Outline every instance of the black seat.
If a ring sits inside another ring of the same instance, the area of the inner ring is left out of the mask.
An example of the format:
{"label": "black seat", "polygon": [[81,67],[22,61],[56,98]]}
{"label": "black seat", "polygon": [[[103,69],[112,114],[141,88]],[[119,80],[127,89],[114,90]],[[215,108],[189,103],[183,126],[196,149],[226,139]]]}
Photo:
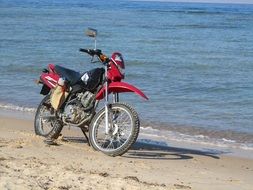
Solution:
{"label": "black seat", "polygon": [[66,79],[68,81],[70,85],[73,85],[79,81],[81,77],[81,74],[80,73],[70,69],[68,69],[64,67],[57,65],[56,64],[55,69],[56,73],[60,75],[60,77],[62,77]]}

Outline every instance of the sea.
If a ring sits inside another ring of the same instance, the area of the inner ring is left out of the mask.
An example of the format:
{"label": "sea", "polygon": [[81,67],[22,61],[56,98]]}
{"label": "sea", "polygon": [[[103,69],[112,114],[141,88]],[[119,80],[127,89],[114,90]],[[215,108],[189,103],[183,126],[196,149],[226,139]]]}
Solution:
{"label": "sea", "polygon": [[34,113],[43,96],[39,94],[41,87],[35,84],[34,80],[38,79],[43,68],[46,68],[49,62],[82,72],[102,65],[90,63],[90,57],[79,52],[79,48],[94,48],[94,40],[84,35],[88,27],[98,29],[97,47],[109,56],[116,51],[121,52],[125,60],[126,72],[125,81],[139,87],[150,99],[146,101],[131,93],[123,94],[120,100],[130,103],[137,110],[140,115],[142,127],[141,136],[145,140],[162,144],[169,144],[172,139],[178,142],[195,143],[217,147],[233,148],[253,151],[253,5],[239,4],[177,3],[153,1],[111,0],[71,0],[43,0],[39,1],[31,0],[0,0],[0,108],[7,111],[14,110],[29,114]]}

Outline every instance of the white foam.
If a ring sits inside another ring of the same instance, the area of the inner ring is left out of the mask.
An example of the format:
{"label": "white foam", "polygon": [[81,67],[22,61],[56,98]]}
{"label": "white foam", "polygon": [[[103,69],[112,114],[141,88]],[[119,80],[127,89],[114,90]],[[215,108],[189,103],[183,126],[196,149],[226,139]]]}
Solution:
{"label": "white foam", "polygon": [[3,109],[18,111],[25,112],[35,112],[36,110],[35,108],[27,107],[18,106],[10,104],[0,104],[0,108]]}
{"label": "white foam", "polygon": [[142,130],[140,136],[142,138],[146,138],[165,143],[169,144],[172,142],[182,143],[200,145],[204,145],[208,146],[226,148],[230,148],[246,150],[253,150],[253,145],[249,144],[239,143],[234,140],[223,138],[219,139],[213,138],[211,138],[205,135],[189,135],[185,134],[175,131],[170,131],[153,129],[152,127],[148,127],[146,128],[142,128]]}
{"label": "white foam", "polygon": [[224,138],[221,139],[225,142],[235,143],[236,141],[235,140],[231,140]]}

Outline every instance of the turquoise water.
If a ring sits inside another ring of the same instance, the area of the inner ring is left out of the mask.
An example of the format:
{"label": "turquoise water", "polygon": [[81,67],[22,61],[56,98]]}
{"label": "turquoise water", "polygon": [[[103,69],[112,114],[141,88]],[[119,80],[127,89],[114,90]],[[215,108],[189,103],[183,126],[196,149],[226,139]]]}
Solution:
{"label": "turquoise water", "polygon": [[41,70],[49,63],[59,64],[80,71],[88,70],[96,66],[89,63],[90,59],[77,51],[80,47],[87,48],[93,47],[93,42],[84,35],[84,30],[88,27],[98,28],[98,47],[109,55],[114,51],[121,51],[126,61],[126,81],[140,87],[151,99],[147,102],[140,100],[134,95],[124,95],[123,100],[127,101],[136,107],[142,118],[147,133],[159,133],[154,129],[159,129],[164,135],[171,131],[182,136],[182,140],[191,137],[196,139],[213,141],[220,143],[237,143],[241,146],[253,148],[253,25],[253,5],[203,4],[125,1],[96,1],[92,0],[84,1],[79,0],[69,1],[13,1],[1,0],[0,8],[0,107],[10,109],[18,109],[24,111],[33,111],[36,106],[42,98],[39,94],[40,87],[35,85],[33,81],[38,78]]}

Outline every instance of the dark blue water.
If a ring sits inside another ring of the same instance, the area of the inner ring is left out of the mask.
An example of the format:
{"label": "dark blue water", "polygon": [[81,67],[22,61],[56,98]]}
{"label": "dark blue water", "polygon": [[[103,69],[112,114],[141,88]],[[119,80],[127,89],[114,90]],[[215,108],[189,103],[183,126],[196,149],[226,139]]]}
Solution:
{"label": "dark blue water", "polygon": [[127,101],[134,105],[142,117],[144,126],[150,126],[154,129],[174,131],[186,135],[222,139],[233,142],[243,143],[253,147],[253,31],[253,5],[207,4],[175,3],[122,1],[83,1],[79,0],[69,1],[31,1],[15,1],[0,0],[0,104],[2,108],[28,110],[25,108],[35,108],[42,98],[39,94],[40,88],[34,84],[33,80],[38,78],[41,70],[49,63],[59,64],[82,72],[96,66],[89,63],[90,58],[78,52],[79,47],[88,48],[93,48],[93,41],[84,35],[84,30],[88,27],[98,28],[98,47],[109,55],[114,51],[120,51],[124,56],[126,63],[126,81],[140,87],[151,99],[147,102],[140,100],[134,95],[123,96],[123,100]]}

